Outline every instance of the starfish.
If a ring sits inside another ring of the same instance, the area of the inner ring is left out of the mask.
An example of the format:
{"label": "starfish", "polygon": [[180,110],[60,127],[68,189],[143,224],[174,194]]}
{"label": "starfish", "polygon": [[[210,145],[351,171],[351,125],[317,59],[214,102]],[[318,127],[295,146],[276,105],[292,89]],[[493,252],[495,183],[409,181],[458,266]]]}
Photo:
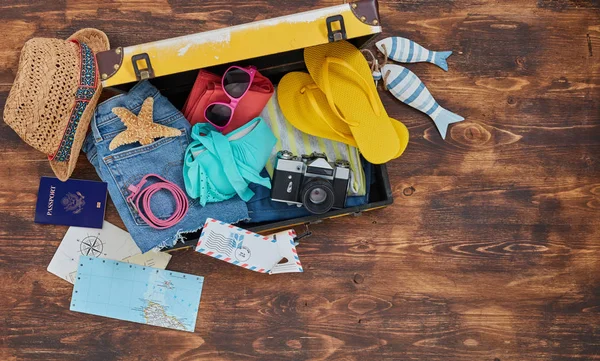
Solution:
{"label": "starfish", "polygon": [[172,137],[181,135],[181,131],[177,129],[154,123],[153,120],[153,106],[154,100],[151,96],[144,100],[140,111],[137,116],[127,109],[123,107],[116,107],[112,109],[112,112],[119,117],[127,129],[117,135],[109,144],[109,150],[114,150],[120,146],[133,143],[138,142],[142,145],[150,145],[156,138],[165,137]]}

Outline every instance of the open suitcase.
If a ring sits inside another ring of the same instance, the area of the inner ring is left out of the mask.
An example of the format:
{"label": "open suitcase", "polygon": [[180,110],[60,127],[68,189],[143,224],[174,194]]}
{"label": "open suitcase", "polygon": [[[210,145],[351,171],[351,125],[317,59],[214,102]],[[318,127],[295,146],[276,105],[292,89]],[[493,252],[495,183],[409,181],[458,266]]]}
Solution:
{"label": "open suitcase", "polygon": [[[117,48],[96,54],[104,88],[127,90],[141,80],[148,79],[177,107],[181,109],[192,87],[199,69],[205,69],[221,75],[230,65],[253,65],[275,84],[288,72],[306,70],[303,58],[303,48],[346,39],[360,48],[381,31],[377,0],[363,0],[331,7],[200,33],[143,44]],[[353,214],[384,207],[393,202],[386,165],[376,165],[367,205],[334,210],[322,215],[314,215],[277,222],[249,224],[243,226],[255,232],[266,233],[275,230],[305,224],[317,223],[324,219]],[[190,241],[185,244],[176,245],[174,249],[194,245],[195,238],[190,236]]]}

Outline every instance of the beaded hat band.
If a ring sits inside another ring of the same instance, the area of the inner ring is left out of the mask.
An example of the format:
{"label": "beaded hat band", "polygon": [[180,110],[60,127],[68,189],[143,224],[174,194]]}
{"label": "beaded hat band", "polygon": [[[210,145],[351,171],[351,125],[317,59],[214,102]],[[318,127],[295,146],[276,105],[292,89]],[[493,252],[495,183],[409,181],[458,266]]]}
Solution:
{"label": "beaded hat band", "polygon": [[73,143],[79,123],[84,112],[96,92],[98,78],[96,69],[97,65],[95,56],[91,49],[84,43],[80,43],[76,40],[70,40],[79,45],[81,56],[79,85],[75,95],[75,102],[60,144],[57,150],[54,154],[48,156],[49,160],[64,162],[69,160]]}

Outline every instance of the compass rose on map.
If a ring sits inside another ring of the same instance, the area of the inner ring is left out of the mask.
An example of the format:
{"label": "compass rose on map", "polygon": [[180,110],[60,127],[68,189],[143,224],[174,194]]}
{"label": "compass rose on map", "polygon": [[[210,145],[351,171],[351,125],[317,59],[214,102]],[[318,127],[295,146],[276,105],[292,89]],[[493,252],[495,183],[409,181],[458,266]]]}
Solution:
{"label": "compass rose on map", "polygon": [[82,255],[87,256],[99,257],[103,255],[103,250],[104,244],[101,239],[97,236],[93,235],[92,236],[88,235],[80,241],[80,251]]}

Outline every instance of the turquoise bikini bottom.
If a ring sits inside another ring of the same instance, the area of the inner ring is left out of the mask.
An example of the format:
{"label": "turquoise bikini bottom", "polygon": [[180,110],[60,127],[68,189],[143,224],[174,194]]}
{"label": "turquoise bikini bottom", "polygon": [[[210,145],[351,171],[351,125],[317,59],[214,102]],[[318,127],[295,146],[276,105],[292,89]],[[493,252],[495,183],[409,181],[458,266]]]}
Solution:
{"label": "turquoise bikini bottom", "polygon": [[226,135],[221,134],[211,125],[207,123],[199,123],[193,126],[191,136],[192,140],[186,150],[184,159],[183,174],[186,191],[191,198],[198,198],[203,207],[207,203],[220,202],[231,198],[237,194],[243,200],[247,202],[254,196],[254,192],[248,187],[251,182],[271,189],[271,182],[269,178],[260,176],[260,172],[264,168],[277,141],[270,128],[261,118],[256,118],[240,128]]}

